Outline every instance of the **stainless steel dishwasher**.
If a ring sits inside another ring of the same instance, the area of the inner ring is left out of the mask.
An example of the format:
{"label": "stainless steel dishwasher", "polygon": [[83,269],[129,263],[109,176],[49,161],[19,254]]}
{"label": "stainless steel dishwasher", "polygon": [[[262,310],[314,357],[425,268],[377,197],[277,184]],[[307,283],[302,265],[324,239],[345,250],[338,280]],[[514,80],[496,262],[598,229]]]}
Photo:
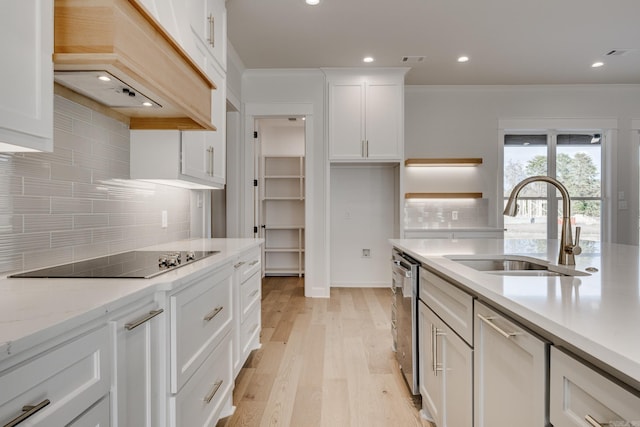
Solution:
{"label": "stainless steel dishwasher", "polygon": [[418,372],[418,333],[417,329],[418,275],[419,262],[394,248],[392,260],[392,288],[393,296],[391,321],[392,327],[392,334],[394,341],[394,347],[399,365],[410,391],[414,395],[419,395]]}

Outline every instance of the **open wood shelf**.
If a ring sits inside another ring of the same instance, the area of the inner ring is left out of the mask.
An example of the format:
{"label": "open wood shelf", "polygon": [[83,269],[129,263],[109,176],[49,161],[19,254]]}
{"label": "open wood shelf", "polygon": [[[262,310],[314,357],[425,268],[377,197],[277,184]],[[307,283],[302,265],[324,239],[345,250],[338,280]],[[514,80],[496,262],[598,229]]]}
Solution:
{"label": "open wood shelf", "polygon": [[483,158],[409,158],[405,160],[405,166],[414,167],[436,167],[440,166],[444,167],[457,166],[477,166],[483,163]]}

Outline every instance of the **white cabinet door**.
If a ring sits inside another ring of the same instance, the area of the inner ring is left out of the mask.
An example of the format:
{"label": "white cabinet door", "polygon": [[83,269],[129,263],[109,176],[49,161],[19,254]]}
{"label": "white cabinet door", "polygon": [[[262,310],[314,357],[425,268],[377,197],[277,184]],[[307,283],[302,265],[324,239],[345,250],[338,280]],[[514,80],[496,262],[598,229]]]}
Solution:
{"label": "white cabinet door", "polygon": [[473,396],[472,380],[473,376],[473,351],[457,334],[436,316],[424,303],[420,302],[419,307],[419,325],[420,371],[420,388],[424,406],[439,427],[471,427],[473,423],[473,406],[472,402]]}
{"label": "white cabinet door", "polygon": [[161,354],[166,351],[160,336],[161,325],[164,318],[163,310],[158,308],[158,304],[154,302],[149,302],[110,322],[111,332],[114,345],[114,365],[112,405],[113,409],[113,427],[137,426],[142,427],[156,427],[164,425],[163,414],[162,372],[160,368]]}
{"label": "white cabinet door", "polygon": [[552,346],[550,358],[550,420],[554,427],[578,427],[591,425],[596,427],[599,423],[604,426],[631,426],[633,421],[640,423],[640,398],[564,352]]}
{"label": "white cabinet door", "polygon": [[353,84],[331,84],[329,98],[330,105],[329,110],[330,146],[330,159],[361,159],[365,157],[364,113],[364,84],[360,83]]}
{"label": "white cabinet door", "polygon": [[205,48],[211,58],[215,60],[224,71],[226,71],[226,23],[227,19],[225,1],[223,0],[188,0],[188,6],[189,24],[194,42],[194,47],[198,45]]}
{"label": "white cabinet door", "polygon": [[474,364],[474,410],[476,427],[512,426],[524,426],[539,427],[548,425],[547,403],[548,377],[548,344],[534,336],[526,330],[483,304],[476,301],[475,305],[474,340],[475,355]]}
{"label": "white cabinet door", "polygon": [[53,0],[3,0],[0,16],[0,32],[2,39],[0,46],[0,55],[3,59],[0,71],[0,151],[53,151]]}
{"label": "white cabinet door", "polygon": [[365,133],[366,137],[365,152],[367,159],[399,159],[401,151],[400,146],[400,138],[402,122],[402,87],[397,84],[388,84],[366,83]]}
{"label": "white cabinet door", "polygon": [[[68,427],[109,427],[114,426],[117,424],[112,424],[109,409],[109,396],[107,396],[101,400],[68,425]],[[141,424],[129,424],[131,425],[144,426]]]}
{"label": "white cabinet door", "polygon": [[208,140],[208,131],[181,131],[182,145],[182,157],[181,174],[205,180],[210,180],[211,160],[211,151],[213,147]]}

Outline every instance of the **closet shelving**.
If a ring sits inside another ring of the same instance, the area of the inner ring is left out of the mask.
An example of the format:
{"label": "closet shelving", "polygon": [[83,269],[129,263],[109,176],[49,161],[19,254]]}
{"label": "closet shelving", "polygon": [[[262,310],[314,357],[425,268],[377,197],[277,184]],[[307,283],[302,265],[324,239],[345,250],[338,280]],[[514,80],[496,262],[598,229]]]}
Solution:
{"label": "closet shelving", "polygon": [[296,275],[300,277],[304,275],[304,229],[305,189],[304,156],[262,156],[262,173],[261,198],[262,204],[265,245],[265,275]]}

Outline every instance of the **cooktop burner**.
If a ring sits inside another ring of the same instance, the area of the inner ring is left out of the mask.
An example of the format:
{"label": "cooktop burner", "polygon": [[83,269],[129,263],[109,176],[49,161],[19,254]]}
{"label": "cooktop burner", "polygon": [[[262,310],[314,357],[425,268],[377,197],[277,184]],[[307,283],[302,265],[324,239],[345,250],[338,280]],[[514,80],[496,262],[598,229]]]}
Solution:
{"label": "cooktop burner", "polygon": [[113,255],[55,266],[12,275],[11,278],[150,278],[166,272],[189,264],[212,255],[219,253],[219,251],[131,251]]}

